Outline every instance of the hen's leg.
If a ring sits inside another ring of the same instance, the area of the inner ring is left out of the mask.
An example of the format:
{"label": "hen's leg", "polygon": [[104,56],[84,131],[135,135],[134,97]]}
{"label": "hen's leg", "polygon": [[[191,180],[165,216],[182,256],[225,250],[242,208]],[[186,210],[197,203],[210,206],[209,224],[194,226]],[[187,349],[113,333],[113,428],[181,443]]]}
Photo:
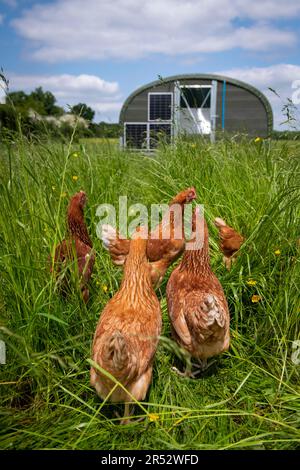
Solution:
{"label": "hen's leg", "polygon": [[199,370],[194,371],[193,375],[194,377],[194,378],[198,375],[204,372],[210,368],[215,362],[216,364],[216,360],[214,359],[209,362],[208,363],[207,359],[203,359],[205,360],[198,360],[196,364],[193,364],[193,368],[194,367]]}
{"label": "hen's leg", "polygon": [[85,303],[87,304],[87,303],[89,299],[89,289],[87,287],[83,287],[81,288],[82,294],[82,296]]}
{"label": "hen's leg", "polygon": [[[151,380],[152,376],[152,367],[149,367],[143,375],[139,377],[137,381],[130,386],[129,391],[131,395],[135,397],[139,402],[145,399]],[[124,414],[121,424],[127,424],[141,421],[145,418],[143,417],[136,419],[127,418],[133,414],[134,408],[134,404],[131,404],[131,413],[129,413],[130,409],[130,403],[125,403],[125,407]]]}
{"label": "hen's leg", "polygon": [[130,416],[132,416],[134,410],[134,406],[133,404],[130,411],[130,403],[125,403],[124,408],[124,414],[122,419],[120,423],[121,425],[128,424],[131,422]]}
{"label": "hen's leg", "polygon": [[[179,371],[176,367],[172,367],[172,370],[176,372],[179,376],[186,378],[196,378],[197,376],[205,371],[213,365],[213,364],[217,361],[213,360],[208,363],[207,360],[208,359],[198,360],[197,363],[192,363],[190,358],[187,363],[186,368],[184,372]],[[193,368],[197,369],[194,371],[192,371],[192,367]]]}
{"label": "hen's leg", "polygon": [[[121,425],[124,425],[132,423],[136,423],[140,422],[144,420],[144,417],[133,419],[129,418],[133,415],[134,409],[135,404],[125,403],[124,406],[124,413],[123,417],[120,422]],[[120,418],[120,416],[117,411],[115,413],[118,418]],[[131,406],[131,411],[130,409]]]}
{"label": "hen's leg", "polygon": [[227,270],[230,270],[231,268],[232,261],[230,257],[228,257],[224,256],[223,258],[225,266]]}

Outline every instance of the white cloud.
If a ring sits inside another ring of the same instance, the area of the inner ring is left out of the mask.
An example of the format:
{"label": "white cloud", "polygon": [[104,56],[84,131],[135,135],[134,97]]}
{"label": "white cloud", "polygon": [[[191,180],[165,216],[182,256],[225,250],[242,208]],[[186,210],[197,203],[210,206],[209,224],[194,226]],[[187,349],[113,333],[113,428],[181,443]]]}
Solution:
{"label": "white cloud", "polygon": [[153,53],[169,55],[216,52],[228,50],[237,47],[247,50],[263,51],[287,47],[296,43],[297,39],[296,34],[276,26],[271,20],[286,18],[294,18],[300,14],[300,0],[290,0],[287,4],[276,0],[254,0],[247,2],[240,0],[196,0],[185,2],[178,0],[154,0],[147,2],[136,0],[71,0],[57,0],[50,4],[36,4],[12,22],[18,33],[31,42],[32,48],[31,54],[35,59],[51,62],[80,59],[133,58],[141,58]]}
{"label": "white cloud", "polygon": [[123,104],[123,102],[119,101],[115,102],[104,102],[94,103],[93,108],[96,111],[100,113],[108,113],[114,111],[119,113],[120,110]]}
{"label": "white cloud", "polygon": [[[300,79],[300,66],[291,64],[277,64],[272,66],[264,67],[236,68],[219,72],[220,74],[239,79],[253,85],[264,93],[267,97],[272,105],[274,116],[274,127],[278,129],[283,128],[280,125],[285,119],[282,113],[282,107],[288,98],[292,99],[292,96],[295,91],[292,87],[293,82]],[[280,95],[281,99],[278,98],[274,93],[269,90],[269,86]],[[300,120],[297,125],[300,126]],[[297,117],[300,117],[298,112]]]}
{"label": "white cloud", "polygon": [[83,74],[78,76],[67,74],[47,76],[43,75],[24,75],[12,74],[8,76],[10,91],[19,90],[23,90],[28,93],[37,87],[42,86],[44,90],[51,91],[55,96],[59,105],[67,109],[67,105],[72,105],[83,102],[92,107],[96,112],[96,120],[104,120],[117,121],[118,117],[118,113],[122,105],[121,101],[122,97],[118,83],[106,81],[97,76]]}
{"label": "white cloud", "polygon": [[289,0],[289,2],[281,2],[277,0],[266,0],[247,2],[244,0],[238,0],[235,2],[241,16],[245,15],[250,18],[255,19],[261,20],[266,19],[273,19],[292,18],[300,13],[300,5],[298,0]]}

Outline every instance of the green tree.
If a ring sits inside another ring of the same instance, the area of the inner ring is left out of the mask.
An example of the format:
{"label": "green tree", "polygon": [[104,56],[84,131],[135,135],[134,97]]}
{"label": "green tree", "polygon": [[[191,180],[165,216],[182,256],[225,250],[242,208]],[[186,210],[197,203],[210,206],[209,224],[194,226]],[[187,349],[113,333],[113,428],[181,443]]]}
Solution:
{"label": "green tree", "polygon": [[13,103],[15,107],[21,106],[21,107],[25,105],[25,104],[28,99],[28,95],[23,91],[17,91],[13,92],[10,92],[6,98],[6,103],[8,104]]}
{"label": "green tree", "polygon": [[41,88],[43,87],[38,87],[29,95],[29,99],[38,105],[38,108],[43,109],[43,110],[42,114],[50,116],[61,115],[63,114],[63,109],[59,107],[54,103],[56,103],[56,99],[54,95],[49,91],[45,91]]}
{"label": "green tree", "polygon": [[6,103],[9,104],[13,103],[16,109],[22,112],[27,113],[31,109],[42,115],[47,115],[58,116],[63,114],[64,110],[60,107],[56,105],[56,98],[51,92],[47,91],[43,91],[42,87],[39,87],[29,94],[27,94],[23,91],[17,91],[9,93],[6,99]]}
{"label": "green tree", "polygon": [[95,111],[84,103],[79,103],[71,107],[71,113],[81,117],[91,122],[93,121],[95,115]]}

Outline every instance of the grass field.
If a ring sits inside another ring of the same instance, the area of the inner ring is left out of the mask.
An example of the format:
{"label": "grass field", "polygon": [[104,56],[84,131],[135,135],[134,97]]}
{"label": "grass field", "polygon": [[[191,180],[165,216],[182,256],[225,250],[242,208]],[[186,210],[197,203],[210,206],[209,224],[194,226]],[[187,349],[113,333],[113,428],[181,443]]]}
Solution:
{"label": "grass field", "polygon": [[[179,142],[176,148],[162,147],[155,156],[121,152],[115,145],[84,141],[79,145],[31,144],[21,138],[14,143],[0,148],[0,337],[6,344],[6,365],[0,365],[1,422],[0,448],[5,449],[292,449],[300,447],[300,356],[293,342],[299,340],[300,288],[299,206],[300,190],[300,146],[286,142],[223,142],[215,145]],[[117,204],[119,195],[127,195],[129,203],[145,203],[166,202],[180,190],[195,184],[199,203],[204,204],[209,227],[212,265],[224,288],[231,312],[231,347],[229,352],[219,357],[215,366],[197,380],[180,378],[171,369],[176,359],[169,335],[165,295],[167,277],[157,293],[162,305],[164,330],[155,361],[153,381],[145,403],[136,406],[136,415],[146,417],[142,422],[121,426],[113,411],[123,409],[101,401],[89,384],[89,360],[92,336],[99,315],[107,301],[118,289],[122,273],[111,262],[96,235],[96,207],[103,202]],[[86,217],[97,254],[89,304],[85,307],[76,288],[67,300],[60,299],[49,271],[47,258],[53,247],[65,235],[65,214],[68,197],[83,188],[89,196]],[[218,247],[217,231],[211,222],[216,215],[223,217],[247,237],[238,260],[230,272],[225,270]],[[252,302],[252,295],[259,295],[259,302]]]}

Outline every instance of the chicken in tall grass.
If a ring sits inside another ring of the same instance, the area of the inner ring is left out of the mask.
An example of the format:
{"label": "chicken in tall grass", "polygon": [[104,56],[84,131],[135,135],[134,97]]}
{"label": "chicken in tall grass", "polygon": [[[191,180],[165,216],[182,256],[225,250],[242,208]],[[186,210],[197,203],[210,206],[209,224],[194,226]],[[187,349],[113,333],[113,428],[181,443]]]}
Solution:
{"label": "chicken in tall grass", "polygon": [[84,302],[87,303],[89,298],[89,291],[88,284],[91,277],[95,260],[95,255],[92,242],[90,238],[84,218],[84,210],[87,200],[86,195],[84,191],[78,191],[70,200],[67,211],[67,217],[68,233],[66,238],[55,249],[53,264],[51,270],[53,269],[58,279],[58,283],[62,292],[65,293],[69,279],[65,278],[71,275],[68,271],[69,268],[74,267],[74,273],[78,270],[80,286]]}
{"label": "chicken in tall grass", "polygon": [[214,221],[214,222],[219,231],[220,243],[220,248],[224,256],[223,255],[224,264],[229,271],[233,262],[235,261],[238,251],[245,240],[243,236],[239,234],[236,230],[226,224],[224,220],[218,217]]}
{"label": "chicken in tall grass", "polygon": [[196,208],[193,214],[193,231],[204,229],[203,237],[198,236],[199,240],[195,242],[197,249],[189,249],[187,244],[182,260],[172,273],[167,284],[167,300],[168,310],[173,336],[177,342],[185,352],[188,359],[184,376],[193,377],[192,368],[191,358],[195,358],[197,362],[196,366],[200,371],[205,369],[207,365],[207,359],[217,355],[228,349],[230,340],[229,324],[230,320],[227,302],[221,285],[211,268],[209,252],[209,238],[208,229],[205,219]]}
{"label": "chicken in tall grass", "polygon": [[[147,239],[142,238],[144,232],[136,232],[130,244],[129,254],[126,258],[122,283],[119,290],[104,308],[97,325],[92,348],[92,359],[100,368],[91,367],[91,385],[95,388],[98,395],[104,400],[110,393],[109,400],[113,402],[126,402],[123,423],[129,422],[130,404],[134,399],[139,401],[144,400],[152,378],[153,361],[161,331],[161,311],[159,302],[152,286],[150,271],[146,253]],[[108,372],[125,388],[118,386],[111,392],[115,385],[113,381],[101,372],[101,368]]]}

